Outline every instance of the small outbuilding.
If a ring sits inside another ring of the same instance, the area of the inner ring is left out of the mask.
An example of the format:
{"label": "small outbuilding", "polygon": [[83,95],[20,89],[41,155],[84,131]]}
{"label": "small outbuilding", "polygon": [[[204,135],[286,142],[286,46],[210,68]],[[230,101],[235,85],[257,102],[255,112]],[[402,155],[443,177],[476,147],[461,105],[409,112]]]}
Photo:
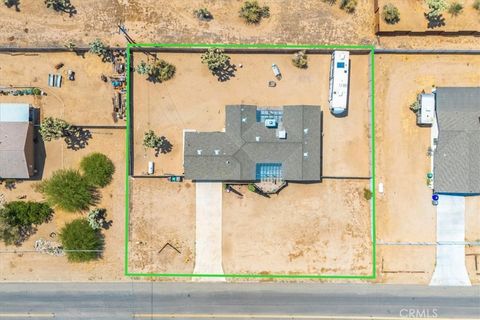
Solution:
{"label": "small outbuilding", "polygon": [[435,95],[432,93],[421,93],[418,98],[418,100],[420,105],[420,109],[417,114],[417,124],[420,126],[432,126],[434,120],[435,112]]}
{"label": "small outbuilding", "polygon": [[32,119],[32,106],[29,104],[13,103],[0,103],[0,178],[27,179],[34,175],[34,131]]}

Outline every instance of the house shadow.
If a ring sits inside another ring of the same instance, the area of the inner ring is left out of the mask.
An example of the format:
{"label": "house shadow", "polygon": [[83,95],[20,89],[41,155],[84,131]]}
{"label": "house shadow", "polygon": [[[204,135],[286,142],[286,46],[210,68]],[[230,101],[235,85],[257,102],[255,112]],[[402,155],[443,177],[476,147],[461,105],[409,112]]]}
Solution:
{"label": "house shadow", "polygon": [[34,107],[33,112],[34,134],[33,140],[34,144],[34,164],[35,170],[34,175],[29,179],[34,180],[42,180],[44,171],[46,156],[45,142],[40,134],[38,125],[40,121],[40,110]]}

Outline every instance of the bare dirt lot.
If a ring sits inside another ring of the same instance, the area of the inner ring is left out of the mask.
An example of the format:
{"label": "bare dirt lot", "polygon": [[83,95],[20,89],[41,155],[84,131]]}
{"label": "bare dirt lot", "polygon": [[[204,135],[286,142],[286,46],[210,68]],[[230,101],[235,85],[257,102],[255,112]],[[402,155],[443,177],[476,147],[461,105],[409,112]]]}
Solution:
{"label": "bare dirt lot", "polygon": [[[378,47],[395,48],[479,48],[480,39],[473,37],[376,37],[374,33],[374,0],[360,0],[355,13],[349,14],[339,8],[339,0],[333,7],[321,0],[264,0],[259,3],[270,6],[271,17],[263,20],[259,25],[246,25],[238,16],[238,11],[244,1],[238,0],[182,0],[178,1],[156,0],[71,0],[78,12],[71,17],[66,13],[58,13],[45,7],[43,1],[29,0],[22,0],[19,13],[0,5],[0,22],[3,27],[0,42],[2,46],[26,47],[45,46],[64,46],[70,39],[80,46],[85,46],[97,37],[110,44],[125,46],[126,42],[123,36],[119,34],[117,24],[124,24],[129,34],[139,43],[283,43],[312,44],[374,44]],[[215,18],[209,22],[201,22],[193,17],[193,10],[206,6]],[[401,16],[405,18],[409,15],[404,11]],[[461,16],[455,20],[465,19]]]}
{"label": "bare dirt lot", "polygon": [[[237,68],[234,77],[222,83],[200,61],[200,53],[158,53],[158,57],[174,64],[178,68],[175,77],[167,82],[154,84],[147,81],[144,76],[133,75],[134,175],[144,175],[149,161],[155,161],[155,175],[183,174],[183,129],[193,129],[199,131],[220,131],[225,127],[225,104],[252,104],[269,107],[297,104],[320,105],[324,111],[323,164],[324,175],[370,177],[370,135],[369,74],[368,55],[352,55],[349,115],[344,118],[333,117],[328,110],[328,97],[330,54],[309,54],[309,69],[301,70],[292,66],[290,54],[229,54]],[[245,196],[240,200],[233,193],[223,195],[223,264],[225,273],[238,273],[369,274],[371,270],[370,204],[363,196],[363,188],[369,188],[369,180],[327,180],[317,184],[290,184],[280,194],[268,199],[249,192],[245,186],[234,186]],[[194,261],[195,221],[195,184],[188,182],[177,184],[153,178],[132,178],[130,214],[130,272],[191,273]],[[142,145],[143,133],[150,129],[165,137],[173,144],[172,152],[155,157],[153,150],[146,150]],[[271,63],[276,63],[284,75],[274,88],[268,87],[268,80],[274,80]],[[175,243],[181,254],[169,248],[168,252],[158,252],[167,243]],[[146,54],[136,52],[133,57],[134,65],[147,58]]]}
{"label": "bare dirt lot", "polygon": [[[111,227],[103,232],[105,236],[105,250],[101,260],[85,264],[68,263],[66,257],[55,257],[34,252],[33,243],[40,238],[57,241],[57,237],[49,237],[52,232],[58,234],[65,223],[86,214],[74,214],[56,210],[52,221],[38,227],[38,231],[19,247],[0,245],[0,279],[10,281],[114,280],[123,279],[124,198],[125,150],[125,131],[121,129],[88,129],[91,135],[84,148],[74,151],[62,140],[42,143],[41,139],[36,145],[40,173],[38,179],[50,177],[54,171],[64,168],[77,168],[82,157],[92,152],[103,152],[114,162],[116,169],[112,183],[101,191],[101,197],[98,207],[107,209],[107,219],[112,221]],[[62,118],[76,125],[114,125],[111,115],[112,109],[111,97],[113,92],[110,85],[100,81],[100,74],[111,70],[111,65],[101,63],[99,58],[87,55],[85,59],[72,53],[56,54],[0,56],[0,86],[36,86],[47,92],[47,96],[36,97],[30,96],[0,96],[0,102],[17,102],[30,103],[40,110],[40,117],[50,116]],[[0,185],[0,191],[7,201],[17,200],[18,196],[26,195],[26,200],[42,200],[42,195],[34,191],[33,186],[40,180],[31,180],[17,183],[16,188],[10,191]],[[54,65],[61,62],[65,64],[61,72],[68,68],[75,70],[78,78],[73,82],[65,81],[61,88],[51,88],[47,86],[48,73],[55,72]]]}
{"label": "bare dirt lot", "polygon": [[195,242],[195,186],[192,182],[178,183],[170,183],[166,179],[150,178],[130,178],[130,209],[129,214],[130,218],[129,233],[129,265],[128,272],[133,273],[193,273]]}
{"label": "bare dirt lot", "polygon": [[369,188],[369,181],[348,181],[326,180],[321,183],[312,185],[290,184],[277,195],[267,198],[251,192],[244,186],[235,188],[243,194],[243,198],[239,198],[234,194],[225,194],[223,198],[223,265],[225,273],[274,274],[317,274],[370,275],[372,267],[372,252],[370,234],[370,204],[363,196],[363,188]]}
{"label": "bare dirt lot", "polygon": [[[423,90],[430,92],[433,86],[478,86],[480,82],[480,58],[476,56],[400,55],[376,55],[376,119],[377,183],[384,182],[385,194],[377,194],[377,242],[436,242],[436,214],[435,207],[431,205],[431,190],[426,185],[426,174],[431,171],[430,159],[427,155],[427,150],[430,143],[430,129],[416,126],[414,113],[409,110],[409,106],[415,99],[417,94]],[[431,254],[419,255],[415,262],[415,266],[405,267],[405,261],[412,259],[409,249],[393,246],[388,248],[382,247],[377,258],[379,263],[383,260],[390,269],[398,271],[413,269],[432,273],[435,259]],[[466,221],[466,239],[471,239],[478,235],[478,213],[480,209],[476,200],[467,200],[467,204]],[[400,273],[381,274],[382,281],[395,282],[400,277],[414,283],[425,283],[426,276],[411,274],[407,277]],[[408,246],[415,251],[431,251]]]}

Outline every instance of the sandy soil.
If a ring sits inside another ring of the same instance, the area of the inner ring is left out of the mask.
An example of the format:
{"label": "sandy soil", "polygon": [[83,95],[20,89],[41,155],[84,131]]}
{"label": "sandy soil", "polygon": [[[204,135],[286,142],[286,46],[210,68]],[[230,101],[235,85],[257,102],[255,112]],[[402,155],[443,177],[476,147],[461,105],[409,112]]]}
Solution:
{"label": "sandy soil", "polygon": [[[183,173],[183,129],[193,129],[199,131],[222,131],[225,121],[224,106],[228,104],[253,104],[261,106],[279,106],[293,104],[307,104],[320,105],[324,113],[324,161],[323,165],[324,175],[335,176],[369,176],[369,137],[368,62],[368,55],[351,55],[351,79],[349,116],[345,118],[335,118],[328,111],[328,85],[330,54],[309,54],[309,68],[302,71],[291,64],[291,55],[245,54],[231,54],[232,63],[243,65],[229,81],[221,82],[209,72],[205,65],[200,63],[200,54],[160,53],[160,57],[176,65],[177,73],[173,79],[161,84],[154,84],[146,81],[143,76],[134,75],[134,175],[142,175],[147,171],[148,161],[154,161],[157,175]],[[146,150],[142,145],[144,131],[153,129],[157,134],[165,136],[173,145],[172,152],[154,157],[154,150]],[[282,71],[283,77],[274,88],[268,88],[268,80],[274,80],[271,63],[276,63]],[[134,54],[134,65],[146,58],[144,54]],[[343,161],[354,157],[356,161]]]}
{"label": "sandy soil", "polygon": [[[373,37],[373,0],[360,1],[355,14],[351,15],[340,9],[338,5],[332,7],[320,0],[263,0],[259,3],[270,6],[271,17],[256,26],[246,25],[237,14],[243,2],[239,0],[182,0],[178,1],[154,0],[72,0],[78,13],[72,17],[65,13],[58,13],[46,8],[42,1],[32,0],[21,0],[20,12],[0,6],[0,23],[5,28],[0,37],[0,43],[4,45],[17,46],[64,45],[69,38],[80,44],[86,45],[96,37],[101,38],[113,45],[118,44],[125,45],[124,35],[118,34],[118,23],[124,24],[130,35],[138,42],[144,43],[153,42],[171,42],[246,43],[370,43]],[[193,10],[206,6],[215,18],[209,23],[198,21],[193,15]]]}
{"label": "sandy soil", "polygon": [[[61,118],[73,124],[82,125],[113,125],[112,110],[113,112],[112,99],[113,92],[111,84],[102,82],[100,78],[101,74],[111,75],[113,70],[111,64],[101,62],[100,58],[91,54],[86,54],[84,58],[73,53],[27,54],[0,54],[0,86],[37,86],[48,94],[35,100],[32,96],[15,97],[11,96],[0,96],[0,102],[28,102],[40,109],[41,117],[53,116]],[[63,74],[62,88],[48,87],[48,75],[50,74]],[[66,80],[66,74],[69,69],[75,71],[76,75],[75,81]],[[61,62],[65,66],[58,71],[53,67]]]}
{"label": "sandy soil", "polygon": [[[448,13],[448,9],[442,14],[443,23],[437,27],[429,26],[429,22],[424,15],[428,10],[428,8],[423,1],[413,0],[378,0],[380,16],[379,23],[380,31],[411,31],[415,32],[434,31],[448,31],[452,32],[461,31],[475,31],[480,29],[480,12],[474,9],[473,6],[474,0],[464,0],[460,2],[464,5],[463,12],[457,16],[453,16]],[[400,15],[400,21],[397,23],[392,25],[385,22],[381,15],[383,11],[383,6],[388,3],[394,4],[399,9]]]}
{"label": "sandy soil", "polygon": [[234,188],[244,195],[242,199],[232,193],[225,193],[223,207],[223,265],[225,273],[286,274],[292,273],[311,274],[346,274],[367,275],[371,273],[372,256],[370,233],[370,206],[363,196],[363,188],[368,188],[369,181],[350,181],[326,180],[319,184],[304,185],[300,184],[290,184],[277,195],[266,198],[248,191],[246,187],[237,186]]}
{"label": "sandy soil", "polygon": [[170,183],[166,179],[136,178],[131,178],[130,182],[129,259],[129,273],[193,273],[195,242],[195,185],[190,182],[180,183]]}
{"label": "sandy soil", "polygon": [[[419,92],[423,90],[431,90],[432,86],[478,86],[480,82],[480,58],[473,56],[424,56],[376,55],[376,129],[377,163],[377,183],[384,183],[386,193],[377,195],[377,241],[400,242],[434,242],[436,238],[436,210],[431,204],[431,191],[426,185],[426,173],[431,171],[430,160],[426,153],[430,142],[430,129],[416,126],[415,116],[408,108]],[[379,251],[378,262],[384,259],[392,269],[401,270],[405,260],[411,260],[409,250],[395,246]],[[478,235],[478,218],[479,202],[475,200],[468,200],[466,234],[469,239]],[[435,263],[434,255],[419,256],[416,267],[423,270],[429,270]],[[411,281],[423,283],[424,277],[411,274]],[[390,274],[387,279],[395,278],[396,274]],[[382,252],[397,252],[385,256]],[[413,250],[418,250],[413,247],[408,247]]]}
{"label": "sandy soil", "polygon": [[[54,171],[63,168],[78,168],[81,158],[91,152],[103,152],[115,163],[116,170],[112,184],[101,190],[101,200],[97,206],[107,209],[107,218],[112,221],[112,227],[104,231],[106,246],[102,260],[86,264],[76,264],[68,263],[65,257],[54,257],[33,252],[33,243],[39,238],[55,240],[49,237],[51,232],[58,233],[66,222],[83,215],[67,213],[57,209],[52,221],[39,227],[37,232],[20,247],[16,247],[0,245],[0,279],[12,281],[113,280],[123,279],[124,208],[125,154],[124,150],[125,132],[120,129],[89,129],[92,137],[84,149],[73,151],[61,140],[37,144],[37,155],[45,154],[45,158],[38,162],[39,178],[49,178]],[[0,64],[0,86],[34,86],[46,91],[49,95],[35,98],[31,96],[0,96],[0,102],[27,102],[40,109],[40,117],[50,116],[62,118],[76,125],[113,125],[111,96],[113,92],[110,86],[100,81],[100,74],[111,71],[111,65],[101,63],[99,58],[88,55],[84,59],[72,53],[62,54],[20,55],[1,55]],[[66,65],[60,70],[74,69],[78,75],[75,82],[66,81],[60,89],[47,87],[48,73],[54,72],[54,65],[62,61]],[[20,182],[12,192],[1,186],[0,193],[4,194],[7,201],[16,200],[18,196],[26,195],[28,200],[42,200],[42,195],[34,191],[32,186],[39,181],[32,180]]]}

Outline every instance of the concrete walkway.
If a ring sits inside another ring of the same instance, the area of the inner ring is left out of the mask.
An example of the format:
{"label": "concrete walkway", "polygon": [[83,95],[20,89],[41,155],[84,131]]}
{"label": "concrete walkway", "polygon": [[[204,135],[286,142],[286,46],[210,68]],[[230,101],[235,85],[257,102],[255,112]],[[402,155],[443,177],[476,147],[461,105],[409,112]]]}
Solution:
{"label": "concrete walkway", "polygon": [[[435,271],[431,280],[430,285],[448,286],[467,286],[471,285],[467,270],[465,264],[465,246],[454,244],[439,244],[437,246]],[[437,207],[437,242],[465,242],[465,197],[440,195],[439,203]]]}
{"label": "concrete walkway", "polygon": [[[222,259],[222,183],[210,183],[200,182],[196,184],[196,240],[195,261],[194,274],[223,274]],[[194,277],[193,280],[200,281],[225,281],[225,277]]]}

